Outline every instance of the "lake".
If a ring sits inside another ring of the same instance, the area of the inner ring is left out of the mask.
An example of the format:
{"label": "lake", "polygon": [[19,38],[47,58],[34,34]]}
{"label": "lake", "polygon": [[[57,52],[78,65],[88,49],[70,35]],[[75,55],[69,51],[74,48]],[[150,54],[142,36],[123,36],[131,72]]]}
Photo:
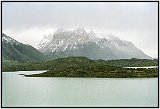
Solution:
{"label": "lake", "polygon": [[71,106],[75,107],[76,106],[85,107],[89,106],[90,107],[122,107],[126,106],[129,107],[157,107],[158,103],[158,78],[75,78],[53,77],[26,77],[18,74],[30,74],[41,73],[45,71],[19,71],[17,72],[3,72],[2,79],[2,106],[7,107],[11,106],[16,107],[22,106],[29,107],[46,107]]}

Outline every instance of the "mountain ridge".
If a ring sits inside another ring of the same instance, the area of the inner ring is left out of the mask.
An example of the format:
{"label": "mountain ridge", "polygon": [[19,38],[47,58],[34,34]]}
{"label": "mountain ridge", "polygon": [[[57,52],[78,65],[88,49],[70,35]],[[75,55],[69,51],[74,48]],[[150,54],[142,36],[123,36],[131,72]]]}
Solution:
{"label": "mountain ridge", "polygon": [[74,30],[69,30],[61,29],[56,31],[52,34],[48,35],[48,36],[50,39],[45,38],[46,36],[41,41],[38,45],[38,50],[47,55],[50,57],[55,58],[70,56],[84,56],[93,59],[102,59],[106,60],[119,59],[123,59],[138,58],[143,59],[141,58],[151,59],[151,57],[147,55],[141,50],[136,47],[135,47],[133,43],[129,41],[121,40],[117,37],[111,34],[105,35],[106,37],[101,38],[95,33],[91,30],[90,32],[86,32],[86,30],[82,28],[78,28]]}
{"label": "mountain ridge", "polygon": [[28,44],[24,44],[19,42],[3,33],[2,34],[2,62],[18,61],[19,62],[35,61],[43,61],[45,60],[45,56],[40,52],[36,49],[30,45]]}

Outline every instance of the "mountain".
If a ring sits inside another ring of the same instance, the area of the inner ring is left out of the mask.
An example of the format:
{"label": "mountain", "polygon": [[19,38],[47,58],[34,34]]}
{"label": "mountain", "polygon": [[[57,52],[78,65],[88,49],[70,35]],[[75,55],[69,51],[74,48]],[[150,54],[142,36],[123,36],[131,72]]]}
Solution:
{"label": "mountain", "polygon": [[45,60],[45,56],[43,54],[33,47],[29,45],[23,44],[17,41],[3,33],[2,34],[2,62],[18,61],[19,62],[37,61],[41,61]]}
{"label": "mountain", "polygon": [[59,29],[52,34],[49,35],[44,37],[38,45],[38,50],[52,58],[57,58],[71,56],[83,56],[87,57],[91,59],[102,59],[106,60],[119,59],[123,59],[138,58],[143,59],[141,58],[148,59],[152,59],[142,51],[134,46],[134,44],[128,41],[121,40],[117,37],[111,34],[106,35],[105,34],[103,38],[100,38],[99,35],[98,35],[92,31],[88,32],[86,32],[86,30],[82,28],[78,28],[74,30],[71,30]]}

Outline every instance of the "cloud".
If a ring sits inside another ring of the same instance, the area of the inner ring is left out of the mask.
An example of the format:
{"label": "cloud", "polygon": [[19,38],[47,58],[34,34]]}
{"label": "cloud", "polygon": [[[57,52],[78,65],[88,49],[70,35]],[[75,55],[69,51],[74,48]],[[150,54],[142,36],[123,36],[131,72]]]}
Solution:
{"label": "cloud", "polygon": [[38,43],[44,36],[45,35],[49,35],[47,34],[52,33],[56,30],[53,28],[30,28],[30,29],[18,31],[12,30],[10,29],[2,31],[9,36],[20,42],[23,42],[25,44],[29,44],[36,48]]}
{"label": "cloud", "polygon": [[[98,31],[105,32],[103,33],[110,32],[118,36],[122,39],[132,41],[139,49],[145,50],[144,52],[149,54],[150,56],[157,57],[158,42],[157,44],[158,37],[157,32],[158,34],[158,6],[156,2],[116,2],[102,2],[94,3],[96,2],[87,3],[79,2],[71,3],[73,2],[68,3],[60,2],[62,3],[56,2],[34,2],[29,2],[25,3],[19,2],[4,2],[2,5],[2,29],[12,36],[21,41],[27,43],[29,43],[34,46],[37,45],[37,41],[38,41],[42,38],[44,34],[50,34],[47,32],[53,32],[57,28],[74,28],[80,26]],[[155,51],[154,53],[149,51]]]}

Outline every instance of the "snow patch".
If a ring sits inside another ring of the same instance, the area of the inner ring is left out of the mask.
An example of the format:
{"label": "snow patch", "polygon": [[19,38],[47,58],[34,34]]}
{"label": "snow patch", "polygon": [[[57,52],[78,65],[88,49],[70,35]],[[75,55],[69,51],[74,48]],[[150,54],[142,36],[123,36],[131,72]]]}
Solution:
{"label": "snow patch", "polygon": [[8,36],[2,36],[2,41],[6,41],[7,43],[16,44],[16,45],[21,44],[19,42],[13,39]]}
{"label": "snow patch", "polygon": [[37,47],[39,49],[40,49],[47,45],[50,41],[51,40],[46,39],[42,39],[44,40],[41,40]]}

